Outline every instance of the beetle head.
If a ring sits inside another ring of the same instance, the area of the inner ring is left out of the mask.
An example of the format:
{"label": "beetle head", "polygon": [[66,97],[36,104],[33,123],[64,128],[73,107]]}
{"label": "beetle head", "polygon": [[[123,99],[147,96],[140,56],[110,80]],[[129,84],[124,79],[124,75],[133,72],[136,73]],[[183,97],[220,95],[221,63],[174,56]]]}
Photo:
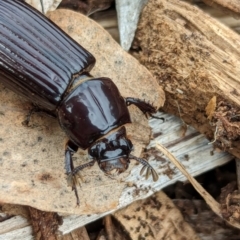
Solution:
{"label": "beetle head", "polygon": [[89,155],[98,162],[99,166],[101,170],[108,174],[112,172],[112,170],[116,170],[119,174],[125,171],[128,167],[130,162],[129,159],[129,155],[133,148],[133,146],[131,142],[126,136],[126,131],[125,127],[122,127],[97,141],[93,146],[89,148]]}
{"label": "beetle head", "polygon": [[141,175],[147,168],[146,177],[147,179],[151,173],[154,181],[157,181],[158,177],[157,173],[155,171],[149,163],[144,159],[136,157],[130,154],[133,149],[133,145],[126,135],[126,131],[125,127],[122,127],[102,138],[93,145],[88,150],[90,157],[97,161],[99,166],[101,170],[110,175],[114,169],[118,173],[124,172],[128,167],[131,159],[137,160],[139,162],[143,165],[143,167],[140,173]]}

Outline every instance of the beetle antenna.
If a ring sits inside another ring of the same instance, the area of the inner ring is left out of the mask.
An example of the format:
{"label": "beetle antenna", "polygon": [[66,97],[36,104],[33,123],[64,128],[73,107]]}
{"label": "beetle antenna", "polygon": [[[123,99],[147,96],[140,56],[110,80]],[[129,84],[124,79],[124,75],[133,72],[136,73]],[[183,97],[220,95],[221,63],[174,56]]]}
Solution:
{"label": "beetle antenna", "polygon": [[140,172],[140,175],[142,175],[146,168],[147,170],[145,176],[147,180],[150,174],[151,174],[153,178],[153,182],[154,181],[156,182],[158,179],[159,178],[157,173],[154,169],[145,159],[136,157],[136,156],[130,154],[129,157],[129,159],[133,159],[141,163],[143,166]]}

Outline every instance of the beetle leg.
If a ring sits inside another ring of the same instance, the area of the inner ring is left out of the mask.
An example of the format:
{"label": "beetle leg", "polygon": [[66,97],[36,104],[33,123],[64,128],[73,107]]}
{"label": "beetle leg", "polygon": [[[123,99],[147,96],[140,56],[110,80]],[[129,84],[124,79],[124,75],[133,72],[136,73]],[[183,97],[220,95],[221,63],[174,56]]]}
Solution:
{"label": "beetle leg", "polygon": [[156,113],[156,109],[152,104],[148,103],[144,100],[139,99],[137,98],[127,97],[126,99],[125,97],[126,105],[128,106],[132,105],[132,104],[139,108],[143,113],[146,117],[151,116],[153,118],[161,119],[164,120],[164,118],[155,117],[153,114]]}
{"label": "beetle leg", "polygon": [[67,179],[68,185],[72,187],[72,189],[75,193],[75,194],[77,201],[77,205],[81,204],[80,203],[80,202],[76,186],[77,182],[77,178],[73,175],[74,168],[73,161],[72,157],[74,153],[78,150],[78,147],[69,140],[66,145],[65,154],[65,166],[67,177]]}
{"label": "beetle leg", "polygon": [[75,193],[75,194],[77,201],[77,205],[81,204],[80,203],[80,202],[76,185],[80,182],[78,181],[77,177],[79,176],[78,172],[83,169],[87,167],[93,166],[95,162],[95,160],[89,162],[85,164],[83,164],[75,168],[74,167],[73,160],[72,158],[73,154],[77,152],[78,148],[74,143],[69,140],[66,145],[65,156],[65,166],[67,177],[67,179],[68,185],[72,187],[72,189]]}
{"label": "beetle leg", "polygon": [[33,105],[32,109],[30,110],[26,116],[25,120],[22,122],[22,125],[27,126],[29,126],[29,123],[33,114],[40,111],[38,107],[39,106]]}
{"label": "beetle leg", "polygon": [[74,169],[72,173],[75,174],[77,174],[77,172],[87,167],[90,167],[94,165],[95,161],[96,160],[93,160],[89,162],[81,165],[75,168]]}
{"label": "beetle leg", "polygon": [[156,182],[158,179],[159,178],[157,173],[154,169],[145,159],[136,157],[130,154],[129,157],[131,159],[138,160],[136,161],[140,162],[143,166],[140,172],[140,175],[142,175],[146,168],[147,170],[146,174],[145,176],[147,180],[150,174],[151,174],[153,178],[153,182],[154,181]]}
{"label": "beetle leg", "polygon": [[133,104],[134,105],[140,109],[144,114],[152,114],[156,112],[156,110],[154,106],[152,104],[148,103],[144,100],[143,100],[136,98],[128,97],[124,100],[126,101],[126,105],[129,106]]}

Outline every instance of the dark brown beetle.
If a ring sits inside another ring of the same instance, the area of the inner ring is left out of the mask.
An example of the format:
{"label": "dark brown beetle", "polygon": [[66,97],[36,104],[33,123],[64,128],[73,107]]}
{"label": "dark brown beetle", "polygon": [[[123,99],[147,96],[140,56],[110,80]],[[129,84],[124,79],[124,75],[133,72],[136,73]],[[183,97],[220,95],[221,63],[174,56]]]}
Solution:
{"label": "dark brown beetle", "polygon": [[[125,124],[131,122],[127,106],[134,104],[145,114],[152,115],[155,111],[154,107],[142,100],[133,98],[123,98],[115,84],[109,78],[93,78],[89,73],[95,63],[95,58],[86,50],[67,35],[58,27],[43,15],[21,0],[0,0],[0,81],[15,92],[28,98],[43,111],[50,113],[57,117],[60,125],[70,139],[66,145],[65,158],[65,166],[68,180],[76,194],[78,205],[79,201],[76,186],[77,178],[75,177],[78,171],[92,165],[97,161],[100,167],[104,172],[109,173],[114,169],[120,173],[127,169],[132,158],[144,165],[141,173],[147,168],[146,177],[152,174],[154,182],[158,179],[158,175],[146,160],[131,155],[133,145],[126,135]],[[88,149],[89,157],[93,160],[74,169],[72,157],[78,148]]]}

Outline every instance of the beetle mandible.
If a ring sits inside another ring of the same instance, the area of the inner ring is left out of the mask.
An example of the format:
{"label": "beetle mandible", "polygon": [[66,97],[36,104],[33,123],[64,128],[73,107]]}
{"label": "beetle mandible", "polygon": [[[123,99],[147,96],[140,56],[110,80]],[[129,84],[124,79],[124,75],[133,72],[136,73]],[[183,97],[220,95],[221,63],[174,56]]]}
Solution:
{"label": "beetle mandible", "polygon": [[[0,0],[0,81],[6,86],[15,92],[26,97],[43,111],[50,113],[57,118],[61,127],[69,138],[65,151],[65,166],[68,181],[75,193],[79,205],[79,199],[76,186],[77,180],[77,172],[97,162],[101,170],[108,174],[114,169],[119,173],[124,172],[128,167],[131,159],[138,160],[143,166],[141,173],[146,170],[146,179],[151,173],[155,182],[159,176],[146,160],[132,156],[133,145],[126,135],[125,124],[131,123],[130,115],[127,106],[132,104],[136,106],[145,114],[151,115],[157,111],[152,105],[142,100],[130,97],[123,98],[115,84],[108,78],[94,78],[89,73],[95,63],[95,57],[72,39],[57,26],[43,15],[21,0]],[[91,161],[87,163],[74,168],[72,157],[78,148],[87,149]]]}

